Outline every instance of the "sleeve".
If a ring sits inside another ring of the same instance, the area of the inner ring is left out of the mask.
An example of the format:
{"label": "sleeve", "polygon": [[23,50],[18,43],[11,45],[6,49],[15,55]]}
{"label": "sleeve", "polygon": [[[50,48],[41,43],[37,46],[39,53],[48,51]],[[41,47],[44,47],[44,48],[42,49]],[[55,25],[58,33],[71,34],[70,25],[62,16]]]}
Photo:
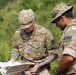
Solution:
{"label": "sleeve", "polygon": [[14,39],[12,52],[12,57],[10,57],[16,61],[18,58],[19,54],[18,47],[18,43],[17,45],[18,41],[17,34],[15,32],[14,37]]}
{"label": "sleeve", "polygon": [[49,53],[51,53],[58,54],[57,47],[56,43],[51,32],[49,30],[48,33],[46,35],[46,47],[48,51],[49,49]]}
{"label": "sleeve", "polygon": [[66,47],[65,46],[64,50],[62,54],[68,54],[74,57],[75,59],[76,57],[76,26],[73,26],[69,27],[69,28],[65,34],[65,38],[64,36],[65,42],[67,38],[68,41],[67,42],[70,40],[70,41]]}

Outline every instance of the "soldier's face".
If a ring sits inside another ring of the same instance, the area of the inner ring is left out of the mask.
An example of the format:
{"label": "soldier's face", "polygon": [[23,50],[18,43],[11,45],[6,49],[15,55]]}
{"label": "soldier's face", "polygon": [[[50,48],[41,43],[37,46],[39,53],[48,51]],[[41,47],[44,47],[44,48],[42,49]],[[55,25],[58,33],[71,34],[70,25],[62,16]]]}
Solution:
{"label": "soldier's face", "polygon": [[21,27],[24,31],[28,32],[32,32],[30,31],[34,30],[34,23],[31,23],[31,26],[28,28],[25,27],[25,25],[21,25]]}
{"label": "soldier's face", "polygon": [[32,32],[30,31],[34,30],[34,24],[32,25],[28,28],[25,28],[25,31],[28,32]]}
{"label": "soldier's face", "polygon": [[57,19],[55,20],[56,26],[60,28],[62,30],[66,29],[64,28],[66,27],[64,18],[60,17],[60,19],[58,21]]}

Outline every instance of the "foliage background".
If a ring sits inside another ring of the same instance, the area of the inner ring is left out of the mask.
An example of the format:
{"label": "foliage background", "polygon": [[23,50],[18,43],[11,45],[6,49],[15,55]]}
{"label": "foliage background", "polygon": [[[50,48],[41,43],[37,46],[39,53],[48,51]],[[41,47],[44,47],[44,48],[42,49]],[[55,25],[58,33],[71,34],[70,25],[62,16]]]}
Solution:
{"label": "foliage background", "polygon": [[[76,17],[75,12],[76,14],[76,9],[75,11],[76,5],[76,0],[0,0],[0,61],[6,61],[10,59],[11,55],[13,41],[13,37],[15,30],[21,25],[19,25],[17,20],[18,18],[18,13],[21,11],[19,10],[31,8],[35,13],[35,17],[36,23],[41,25],[45,27],[51,31],[55,39],[57,44],[58,44],[59,40],[61,36],[61,32],[62,33],[60,29],[55,26],[55,25],[51,23],[51,18],[50,13],[54,6],[62,2],[64,2],[70,6],[71,5],[73,5],[74,9],[73,11],[74,15],[74,19]],[[49,69],[49,72],[52,73],[51,75],[53,75],[53,71],[53,70],[57,65],[58,62],[56,61],[52,63],[52,67],[50,71]]]}

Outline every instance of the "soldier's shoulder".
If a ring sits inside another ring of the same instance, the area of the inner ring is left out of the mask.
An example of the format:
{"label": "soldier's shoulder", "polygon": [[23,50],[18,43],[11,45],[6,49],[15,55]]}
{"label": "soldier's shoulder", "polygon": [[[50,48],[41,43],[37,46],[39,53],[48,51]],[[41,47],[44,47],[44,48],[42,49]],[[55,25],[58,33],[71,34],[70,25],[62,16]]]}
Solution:
{"label": "soldier's shoulder", "polygon": [[74,19],[68,24],[68,28],[69,27],[75,26],[76,28],[76,19]]}
{"label": "soldier's shoulder", "polygon": [[76,31],[76,19],[74,19],[68,24],[69,25],[65,28],[64,33],[68,31],[69,33],[73,31]]}
{"label": "soldier's shoulder", "polygon": [[19,34],[21,30],[20,28],[16,30],[15,33],[15,34]]}
{"label": "soldier's shoulder", "polygon": [[15,37],[19,37],[21,32],[20,28],[16,30],[14,36]]}

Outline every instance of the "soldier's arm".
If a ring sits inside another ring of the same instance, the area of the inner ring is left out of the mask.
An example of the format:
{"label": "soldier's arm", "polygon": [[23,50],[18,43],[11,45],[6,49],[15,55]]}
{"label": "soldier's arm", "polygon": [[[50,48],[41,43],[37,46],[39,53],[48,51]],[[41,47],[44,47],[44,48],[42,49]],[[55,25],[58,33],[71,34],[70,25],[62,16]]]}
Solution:
{"label": "soldier's arm", "polygon": [[66,72],[66,70],[70,67],[74,60],[74,57],[73,57],[69,55],[63,55],[58,67],[56,70],[55,72],[54,70],[55,74],[55,75],[59,75],[65,72]]}
{"label": "soldier's arm", "polygon": [[41,67],[46,65],[50,63],[55,60],[58,56],[59,55],[52,54],[48,54],[50,55],[46,57],[43,62],[42,62],[37,66]]}
{"label": "soldier's arm", "polygon": [[14,39],[12,52],[11,59],[9,60],[12,64],[13,63],[18,59],[19,53],[17,43],[17,38],[18,40],[17,35],[17,33],[14,34]]}
{"label": "soldier's arm", "polygon": [[13,48],[11,57],[10,62],[14,63],[18,58],[19,57],[19,53],[17,49],[15,48]]}
{"label": "soldier's arm", "polygon": [[29,70],[31,73],[35,73],[37,70],[38,69],[41,67],[42,67],[48,64],[57,58],[57,56],[53,54],[51,54],[45,58],[44,61],[36,65],[31,69]]}
{"label": "soldier's arm", "polygon": [[46,49],[50,51],[48,51],[49,53],[49,55],[45,58],[43,62],[39,64],[39,66],[43,66],[48,64],[55,60],[57,57],[58,59],[57,48],[57,47],[54,39],[51,33],[50,32],[49,30],[46,36]]}
{"label": "soldier's arm", "polygon": [[19,55],[19,53],[17,49],[15,48],[13,48],[12,53],[11,59],[9,60],[12,64],[13,63],[18,59]]}

